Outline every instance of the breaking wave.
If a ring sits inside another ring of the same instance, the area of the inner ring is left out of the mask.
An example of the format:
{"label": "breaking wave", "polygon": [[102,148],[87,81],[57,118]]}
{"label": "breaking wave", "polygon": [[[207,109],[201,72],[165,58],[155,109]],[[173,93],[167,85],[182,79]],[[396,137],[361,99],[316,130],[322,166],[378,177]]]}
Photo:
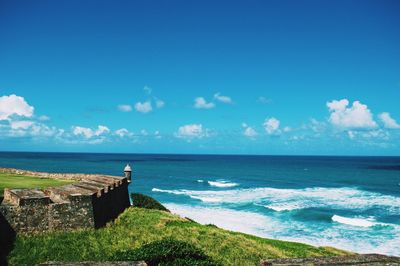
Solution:
{"label": "breaking wave", "polygon": [[211,186],[222,188],[224,188],[235,187],[239,185],[239,184],[227,181],[221,180],[217,180],[219,181],[208,181],[208,184]]}
{"label": "breaking wave", "polygon": [[300,209],[302,209],[302,207],[298,205],[292,204],[294,205],[286,204],[272,204],[270,205],[265,205],[264,207],[268,209],[271,209],[278,212],[286,211],[290,211]]}
{"label": "breaking wave", "polygon": [[370,219],[360,218],[350,218],[337,215],[333,215],[332,217],[332,221],[333,221],[344,224],[353,226],[366,227],[370,227],[378,225],[380,225],[380,223],[375,222]]}
{"label": "breaking wave", "polygon": [[164,190],[156,188],[153,188],[152,191],[155,192],[167,193],[171,194],[180,195],[186,195],[191,197],[191,198],[199,200],[206,203],[212,203],[221,202],[222,200],[221,198],[215,197],[209,197],[198,195],[188,195],[187,191],[184,190],[180,191],[168,190]]}
{"label": "breaking wave", "polygon": [[308,208],[315,208],[326,207],[340,209],[351,209],[364,210],[372,208],[383,208],[389,212],[396,214],[400,213],[400,198],[398,197],[372,192],[360,190],[356,188],[345,187],[341,188],[330,188],[318,187],[316,188],[292,189],[262,188],[246,189],[233,189],[220,191],[204,190],[200,191],[194,190],[164,190],[153,187],[153,192],[157,192],[188,196],[206,203],[208,202],[231,203],[235,204],[250,203],[257,204],[276,211],[289,211]]}
{"label": "breaking wave", "polygon": [[[355,218],[350,218],[334,215],[331,219],[343,224],[356,226],[354,230],[332,224],[331,226],[319,226],[288,219],[282,219],[278,217],[264,215],[256,212],[240,210],[235,210],[218,206],[205,207],[171,203],[163,203],[169,210],[184,217],[188,217],[202,224],[213,224],[221,228],[229,230],[252,234],[257,236],[305,243],[318,246],[330,246],[360,253],[376,253],[399,256],[400,236],[400,226],[392,224],[390,227],[379,228],[374,226],[382,224],[367,219]],[[383,229],[386,233],[382,234]]]}

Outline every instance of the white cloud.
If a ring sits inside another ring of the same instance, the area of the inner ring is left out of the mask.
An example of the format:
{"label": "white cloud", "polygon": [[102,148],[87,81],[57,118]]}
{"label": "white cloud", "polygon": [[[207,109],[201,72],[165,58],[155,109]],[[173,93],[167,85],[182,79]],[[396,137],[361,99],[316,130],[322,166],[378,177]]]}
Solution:
{"label": "white cloud", "polygon": [[183,138],[190,139],[207,137],[208,135],[207,130],[204,130],[202,124],[190,124],[186,125],[179,127],[177,133],[175,133],[175,136],[179,138]]}
{"label": "white cloud", "polygon": [[214,94],[214,99],[215,99],[223,103],[231,104],[232,102],[232,101],[231,97],[227,96],[225,96],[221,95],[218,91],[218,93]]}
{"label": "white cloud", "polygon": [[118,110],[124,112],[131,112],[132,110],[132,106],[130,105],[124,104],[120,104],[122,105],[118,105]]}
{"label": "white cloud", "polygon": [[41,121],[46,121],[50,120],[50,117],[46,116],[47,115],[43,115],[39,117],[38,120]]}
{"label": "white cloud", "polygon": [[200,109],[210,109],[215,107],[215,104],[211,102],[207,103],[205,99],[202,97],[198,97],[194,99],[195,104],[194,105],[195,108]]}
{"label": "white cloud", "polygon": [[258,134],[256,130],[245,123],[242,123],[242,127],[244,128],[243,135],[250,138],[255,138]]}
{"label": "white cloud", "polygon": [[49,137],[54,137],[58,138],[62,135],[64,131],[62,129],[58,129],[55,127],[48,127],[48,126],[44,124],[31,121],[11,121],[10,124],[9,131],[5,133],[7,136],[12,137],[33,137],[37,138],[44,137],[48,138]]}
{"label": "white cloud", "polygon": [[88,144],[94,145],[96,144],[100,144],[106,141],[106,138],[102,137],[100,138],[92,139],[86,142]]}
{"label": "white cloud", "polygon": [[356,136],[356,132],[352,131],[348,131],[347,134],[348,132],[348,136],[350,139],[354,139]]}
{"label": "white cloud", "polygon": [[113,133],[116,135],[122,138],[126,136],[132,136],[132,133],[130,132],[125,128],[122,128],[117,130]]}
{"label": "white cloud", "polygon": [[59,129],[55,127],[50,127],[44,124],[40,123],[35,123],[29,128],[30,132],[29,132],[32,136],[43,137],[55,137],[59,138],[64,132],[64,130],[63,129]]}
{"label": "white cloud", "polygon": [[144,129],[143,128],[140,132],[141,135],[143,136],[147,136],[148,134],[148,132]]}
{"label": "white cloud", "polygon": [[272,118],[266,119],[265,120],[263,124],[264,127],[267,133],[271,135],[274,134],[279,134],[280,132],[279,125],[280,127],[280,121],[277,119],[273,117]]}
{"label": "white cloud", "polygon": [[99,125],[94,131],[94,129],[77,126],[73,127],[73,134],[77,136],[81,135],[88,139],[96,136],[100,136],[106,134],[110,132],[109,128],[105,126]]}
{"label": "white cloud", "polygon": [[289,140],[294,141],[299,141],[304,139],[304,136],[301,136],[295,135],[291,137],[290,136]]}
{"label": "white cloud", "polygon": [[326,103],[330,113],[329,122],[338,127],[344,128],[363,129],[373,128],[377,127],[377,123],[373,120],[373,116],[367,105],[362,104],[358,101],[353,102],[352,106],[349,106],[349,102],[346,98],[339,101],[335,100]]}
{"label": "white cloud", "polygon": [[157,139],[161,139],[162,137],[159,131],[157,129],[154,133],[155,138]]}
{"label": "white cloud", "polygon": [[325,131],[326,127],[326,123],[325,122],[321,122],[313,118],[310,119],[310,124],[306,126],[308,127],[306,128],[310,128],[313,132],[317,133],[321,133],[321,132]]}
{"label": "white cloud", "polygon": [[270,104],[272,102],[271,99],[269,99],[263,96],[260,96],[257,101],[262,104]]}
{"label": "white cloud", "polygon": [[30,127],[34,124],[32,121],[11,121],[10,123],[11,129],[26,129]]}
{"label": "white cloud", "polygon": [[361,131],[357,131],[351,130],[347,131],[347,134],[349,138],[353,140],[356,139],[360,140],[369,139],[388,140],[389,140],[390,136],[389,132],[385,131],[387,130],[379,129],[373,129],[375,130]]}
{"label": "white cloud", "polygon": [[135,104],[135,108],[138,112],[147,113],[151,111],[152,111],[152,101],[158,109],[162,108],[165,106],[165,102],[162,100],[154,96],[152,96],[153,92],[153,90],[152,88],[148,86],[144,86],[143,91],[153,99],[148,99],[148,101],[144,102],[143,103],[139,102]]}
{"label": "white cloud", "polygon": [[165,103],[165,102],[159,99],[156,99],[156,106],[157,108],[161,108],[164,107]]}
{"label": "white cloud", "polygon": [[64,131],[63,129],[58,129],[55,127],[48,127],[47,125],[39,123],[34,123],[31,127],[31,132],[30,132],[33,136],[48,137],[60,137],[63,135]]}
{"label": "white cloud", "polygon": [[73,128],[73,134],[79,136],[77,135],[82,135],[86,137],[86,138],[90,138],[94,136],[94,133],[92,129],[78,126],[74,127]]}
{"label": "white cloud", "polygon": [[12,95],[0,97],[0,121],[3,120],[9,120],[11,116],[15,115],[19,116],[28,117],[32,117],[34,111],[34,107],[29,105],[25,100],[23,97],[18,96],[14,94],[12,94]]}
{"label": "white cloud", "polygon": [[378,129],[376,130],[372,130],[365,132],[361,132],[362,136],[365,138],[376,138],[386,140],[388,140],[390,136],[390,134],[386,131],[382,129]]}
{"label": "white cloud", "polygon": [[[31,138],[33,142],[38,139],[42,139],[45,138],[47,142],[53,140],[60,141],[65,141],[65,137],[68,137],[63,129],[60,129],[56,127],[50,127],[40,121],[46,121],[50,119],[46,116],[41,116],[36,118],[36,120],[18,120],[17,121],[18,117],[13,116],[8,120],[9,124],[7,125],[0,126],[1,131],[0,134],[7,137],[17,138],[22,137],[27,138]],[[32,115],[32,119],[34,118]]]}
{"label": "white cloud", "polygon": [[100,124],[95,132],[95,135],[98,136],[99,136],[103,134],[109,133],[110,131],[110,129],[108,127],[101,125]]}
{"label": "white cloud", "polygon": [[143,90],[147,93],[146,94],[150,95],[152,92],[152,88],[151,88],[148,86],[144,86]]}
{"label": "white cloud", "polygon": [[380,114],[379,113],[379,117],[384,124],[384,125],[386,128],[395,129],[399,129],[400,127],[400,126],[396,121],[396,120],[392,118],[388,112],[384,112]]}
{"label": "white cloud", "polygon": [[257,136],[259,134],[251,127],[247,127],[244,132],[244,135],[248,137],[253,138]]}
{"label": "white cloud", "polygon": [[150,101],[148,101],[141,103],[142,102],[137,102],[134,107],[135,107],[135,110],[142,113],[147,113],[152,111],[152,106]]}

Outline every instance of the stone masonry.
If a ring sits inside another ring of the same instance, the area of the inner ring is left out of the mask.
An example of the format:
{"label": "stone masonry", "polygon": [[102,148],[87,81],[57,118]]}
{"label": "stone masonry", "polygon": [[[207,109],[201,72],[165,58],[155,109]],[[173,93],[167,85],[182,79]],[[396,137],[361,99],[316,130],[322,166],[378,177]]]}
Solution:
{"label": "stone masonry", "polygon": [[102,175],[37,173],[12,169],[14,173],[42,177],[59,178],[77,180],[77,182],[73,184],[57,187],[51,187],[43,189],[5,189],[3,201],[0,206],[0,212],[16,233],[34,233],[58,230],[66,230],[82,228],[96,228],[104,226],[107,222],[114,219],[130,205],[128,190],[129,180],[125,177],[108,176]]}
{"label": "stone masonry", "polygon": [[294,258],[268,259],[261,260],[260,266],[341,266],[383,266],[381,265],[390,266],[400,266],[400,257],[395,257],[376,254],[356,254],[356,255],[325,257]]}

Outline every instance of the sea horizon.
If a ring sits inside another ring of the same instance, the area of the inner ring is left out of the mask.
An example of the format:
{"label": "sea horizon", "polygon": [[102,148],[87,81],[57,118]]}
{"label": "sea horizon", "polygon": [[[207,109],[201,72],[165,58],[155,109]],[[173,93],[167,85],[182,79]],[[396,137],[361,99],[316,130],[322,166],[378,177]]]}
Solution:
{"label": "sea horizon", "polygon": [[373,155],[341,154],[343,155],[337,154],[313,154],[315,155],[309,154],[264,154],[230,153],[180,153],[158,152],[107,152],[95,151],[91,152],[77,151],[13,151],[3,150],[5,151],[0,151],[0,153],[44,153],[77,154],[99,154],[122,155],[184,155],[203,156],[201,155],[208,156],[245,156],[254,157],[261,156],[269,157],[267,156],[274,157],[400,157],[400,155]]}
{"label": "sea horizon", "polygon": [[300,242],[320,246],[329,246],[362,253],[376,253],[399,256],[400,232],[400,156],[321,156],[229,155],[145,154],[93,153],[27,152],[0,152],[0,167],[15,168],[35,171],[84,173],[122,175],[125,164],[130,163],[133,169],[133,178],[128,191],[146,194],[158,200],[174,213],[190,218],[203,224],[213,224],[222,228],[268,238]]}

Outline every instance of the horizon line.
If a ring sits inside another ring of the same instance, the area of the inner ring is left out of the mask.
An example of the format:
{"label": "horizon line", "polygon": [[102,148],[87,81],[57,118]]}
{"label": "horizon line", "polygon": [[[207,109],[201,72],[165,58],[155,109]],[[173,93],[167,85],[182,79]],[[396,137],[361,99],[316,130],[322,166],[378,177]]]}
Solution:
{"label": "horizon line", "polygon": [[164,152],[156,153],[150,153],[138,152],[134,153],[124,152],[90,152],[68,151],[63,152],[61,151],[1,151],[0,149],[0,153],[56,153],[63,154],[61,153],[70,154],[98,154],[131,155],[166,155],[189,156],[249,156],[260,157],[264,156],[277,157],[400,157],[400,155],[334,155],[326,154],[316,155],[318,154],[312,155],[304,155],[298,154],[300,155],[280,154],[235,154],[213,153],[162,153]]}

